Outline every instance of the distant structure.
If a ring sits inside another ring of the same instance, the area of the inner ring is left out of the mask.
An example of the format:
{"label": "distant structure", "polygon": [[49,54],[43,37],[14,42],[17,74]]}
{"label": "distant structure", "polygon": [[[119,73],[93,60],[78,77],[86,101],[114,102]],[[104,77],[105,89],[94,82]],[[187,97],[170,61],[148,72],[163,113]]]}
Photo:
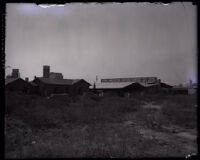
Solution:
{"label": "distant structure", "polygon": [[[93,86],[93,90],[98,91],[96,92],[113,93],[120,95],[126,95],[126,94],[130,95],[130,93],[134,93],[138,92],[142,94],[145,92],[148,93],[170,93],[172,86],[169,85],[160,81],[162,80],[155,77],[133,77],[131,78],[111,78],[101,79],[101,83],[95,83],[95,89]],[[89,88],[92,90],[92,87]]]}
{"label": "distant structure", "polygon": [[191,79],[189,82],[188,93],[190,95],[196,94],[197,92],[197,83],[193,83]]}
{"label": "distant structure", "polygon": [[12,78],[12,75],[8,74],[6,77],[6,79]]}
{"label": "distant structure", "polygon": [[20,76],[19,69],[12,69],[12,78],[20,78]]}
{"label": "distant structure", "polygon": [[44,65],[43,68],[43,78],[48,78],[59,79],[63,79],[63,77],[62,73],[54,72],[50,72],[50,66],[46,65]]}
{"label": "distant structure", "polygon": [[40,95],[46,96],[50,96],[52,94],[70,94],[72,95],[81,94],[89,91],[89,88],[90,84],[83,79],[64,79],[62,73],[52,72],[50,72],[50,66],[46,65],[44,65],[43,68],[43,77],[37,77],[35,76],[34,80],[30,83],[33,83],[31,84],[38,87],[38,91]]}
{"label": "distant structure", "polygon": [[50,74],[50,66],[46,65],[44,65],[43,68],[43,78],[49,78]]}
{"label": "distant structure", "polygon": [[52,72],[50,72],[49,78],[58,79],[63,79],[63,77],[62,73]]}
{"label": "distant structure", "polygon": [[11,78],[20,78],[20,76],[19,69],[12,69],[12,73],[6,76],[6,79]]}
{"label": "distant structure", "polygon": [[101,79],[101,82],[104,83],[108,83],[113,82],[111,83],[118,82],[136,82],[134,83],[139,82],[137,83],[152,84],[160,82],[158,81],[160,80],[156,77],[135,77],[133,78],[115,78],[105,79]]}
{"label": "distant structure", "polygon": [[6,91],[25,92],[23,93],[38,94],[44,96],[49,96],[52,94],[66,94],[75,95],[84,93],[89,91],[89,86],[92,85],[83,79],[64,79],[62,73],[54,72],[50,72],[50,66],[44,64],[43,69],[43,75],[42,77],[38,77],[34,76],[34,80],[30,82],[28,77],[26,77],[24,81],[21,77],[20,79],[19,69],[13,69],[12,75],[6,77],[5,81],[5,85]]}
{"label": "distant structure", "polygon": [[110,93],[120,95],[126,95],[126,94],[130,95],[130,93],[142,92],[146,91],[147,92],[155,90],[156,92],[159,87],[160,89],[161,81],[161,80],[156,77],[135,77],[131,78],[111,78],[101,79],[101,82],[99,83],[95,83],[95,89],[93,87],[93,90],[96,90],[98,92]]}

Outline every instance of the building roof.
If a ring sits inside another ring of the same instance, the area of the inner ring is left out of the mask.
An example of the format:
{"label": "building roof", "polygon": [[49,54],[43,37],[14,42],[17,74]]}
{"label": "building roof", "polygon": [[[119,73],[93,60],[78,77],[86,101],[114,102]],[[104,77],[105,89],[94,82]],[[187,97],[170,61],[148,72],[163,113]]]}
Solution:
{"label": "building roof", "polygon": [[5,81],[5,85],[6,85],[15,81],[20,78],[6,78]]}
{"label": "building roof", "polygon": [[174,87],[165,83],[161,82],[161,88],[171,88]]}
{"label": "building roof", "polygon": [[[109,83],[96,83],[95,86],[96,89],[121,89],[133,84],[140,85],[141,87],[143,86],[138,83],[132,82],[111,82]],[[94,86],[90,86],[91,90]]]}
{"label": "building roof", "polygon": [[[47,78],[38,78],[37,76],[37,80],[38,79],[42,82],[47,84],[62,85],[72,85],[84,79],[61,79]],[[85,82],[89,84],[89,83],[84,80]]]}

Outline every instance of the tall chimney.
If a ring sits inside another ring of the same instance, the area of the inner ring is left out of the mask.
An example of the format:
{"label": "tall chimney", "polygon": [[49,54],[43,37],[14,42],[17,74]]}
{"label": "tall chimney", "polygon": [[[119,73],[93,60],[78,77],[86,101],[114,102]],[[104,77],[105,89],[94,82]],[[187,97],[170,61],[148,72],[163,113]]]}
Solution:
{"label": "tall chimney", "polygon": [[49,78],[50,70],[50,66],[46,65],[44,65],[43,68],[43,78]]}
{"label": "tall chimney", "polygon": [[27,76],[25,79],[26,82],[29,82],[29,78]]}
{"label": "tall chimney", "polygon": [[20,69],[13,69],[12,72],[12,78],[19,78],[20,77],[19,70]]}

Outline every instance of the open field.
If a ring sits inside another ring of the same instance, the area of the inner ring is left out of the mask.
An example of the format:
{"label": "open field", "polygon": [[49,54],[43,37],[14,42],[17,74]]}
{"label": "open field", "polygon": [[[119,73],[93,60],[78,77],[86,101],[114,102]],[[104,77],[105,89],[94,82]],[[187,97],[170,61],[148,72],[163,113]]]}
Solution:
{"label": "open field", "polygon": [[6,158],[52,158],[75,157],[132,157],[130,158],[139,157],[184,157],[188,154],[193,153],[197,153],[197,142],[196,138],[197,134],[197,105],[195,96],[179,95],[143,95],[145,96],[136,95],[129,99],[124,97],[109,96],[103,97],[98,97],[92,94],[86,94],[82,96],[73,98],[65,96],[58,96],[47,99],[47,98],[31,95],[26,95],[10,93],[6,93],[5,136],[5,152]]}

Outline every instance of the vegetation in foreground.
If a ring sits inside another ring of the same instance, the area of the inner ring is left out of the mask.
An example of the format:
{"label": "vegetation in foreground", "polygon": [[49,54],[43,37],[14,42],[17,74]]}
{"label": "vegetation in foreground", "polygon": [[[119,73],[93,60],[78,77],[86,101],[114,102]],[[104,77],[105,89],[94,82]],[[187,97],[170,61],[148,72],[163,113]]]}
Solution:
{"label": "vegetation in foreground", "polygon": [[155,157],[184,156],[192,152],[197,152],[197,148],[195,135],[197,118],[196,115],[196,97],[185,95],[142,95],[144,96],[136,95],[129,99],[124,97],[111,96],[99,97],[90,93],[77,97],[73,98],[66,96],[55,96],[50,99],[33,95],[25,95],[17,93],[6,93],[5,120],[5,152],[6,158],[51,158],[74,157]]}

